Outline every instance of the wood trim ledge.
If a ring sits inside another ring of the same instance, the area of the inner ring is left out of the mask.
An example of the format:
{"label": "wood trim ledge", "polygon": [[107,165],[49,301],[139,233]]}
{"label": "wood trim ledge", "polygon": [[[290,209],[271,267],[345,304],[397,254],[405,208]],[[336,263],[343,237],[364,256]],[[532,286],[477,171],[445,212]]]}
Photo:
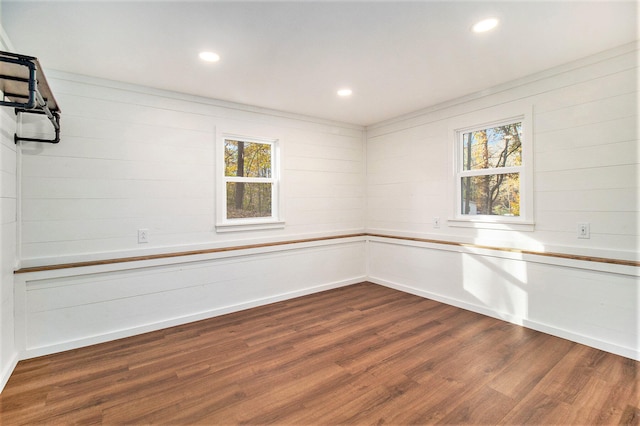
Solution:
{"label": "wood trim ledge", "polygon": [[468,243],[462,243],[444,240],[440,240],[372,233],[358,233],[351,234],[283,241],[216,248],[200,250],[187,251],[138,256],[69,263],[30,267],[18,269],[13,273],[18,274],[48,271],[84,267],[150,260],[190,256],[244,250],[314,242],[357,237],[374,237],[426,243],[446,245],[477,249],[483,249],[521,254],[590,262],[636,267],[640,267],[640,261],[588,256],[553,252],[545,252],[502,247],[481,245]]}
{"label": "wood trim ledge", "polygon": [[482,245],[467,243],[463,243],[441,240],[426,239],[413,237],[408,237],[380,234],[374,234],[368,233],[367,236],[394,239],[427,243],[439,244],[478,249],[484,249],[522,254],[541,256],[565,259],[591,262],[612,264],[625,266],[640,267],[640,262],[638,261],[610,258],[599,257],[552,252],[545,252],[493,246]]}
{"label": "wood trim ledge", "polygon": [[56,270],[83,267],[114,264],[120,263],[161,259],[179,257],[217,253],[270,247],[295,244],[315,242],[356,237],[362,237],[368,235],[364,233],[351,234],[322,237],[294,240],[279,241],[266,243],[224,247],[208,249],[178,252],[156,254],[152,255],[137,256],[89,261],[61,264],[57,264],[24,268],[19,269],[13,272],[17,274]]}

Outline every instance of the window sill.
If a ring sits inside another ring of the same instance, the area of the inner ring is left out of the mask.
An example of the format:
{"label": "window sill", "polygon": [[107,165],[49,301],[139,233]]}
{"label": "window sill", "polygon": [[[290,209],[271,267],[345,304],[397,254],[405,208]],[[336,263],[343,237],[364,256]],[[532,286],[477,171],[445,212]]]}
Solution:
{"label": "window sill", "polygon": [[251,231],[260,230],[277,229],[281,229],[285,227],[285,221],[279,221],[269,220],[271,221],[253,222],[244,222],[232,223],[234,222],[220,223],[216,224],[216,232],[220,233],[229,232]]}
{"label": "window sill", "polygon": [[534,222],[520,221],[516,222],[496,220],[470,219],[448,219],[448,225],[452,227],[460,227],[482,229],[518,231],[531,232],[536,228]]}

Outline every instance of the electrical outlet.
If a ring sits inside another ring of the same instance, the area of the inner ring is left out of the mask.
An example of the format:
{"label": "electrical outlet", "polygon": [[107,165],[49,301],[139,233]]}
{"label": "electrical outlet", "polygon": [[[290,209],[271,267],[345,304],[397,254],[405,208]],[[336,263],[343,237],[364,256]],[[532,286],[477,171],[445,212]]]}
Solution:
{"label": "electrical outlet", "polygon": [[144,243],[148,243],[148,229],[138,229],[138,242],[139,244]]}
{"label": "electrical outlet", "polygon": [[577,232],[577,237],[580,239],[589,239],[590,237],[590,224],[588,223],[578,223]]}
{"label": "electrical outlet", "polygon": [[434,217],[433,220],[433,228],[440,228],[440,218],[438,217]]}

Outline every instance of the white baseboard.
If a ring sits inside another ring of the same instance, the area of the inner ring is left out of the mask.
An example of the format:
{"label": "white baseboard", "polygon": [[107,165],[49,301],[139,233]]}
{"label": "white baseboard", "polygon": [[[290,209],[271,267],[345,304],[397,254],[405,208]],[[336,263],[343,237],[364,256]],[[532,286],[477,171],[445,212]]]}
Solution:
{"label": "white baseboard", "polygon": [[492,310],[482,306],[473,304],[397,283],[372,276],[368,276],[368,281],[377,284],[422,297],[481,314],[541,332],[588,346],[618,355],[628,358],[640,361],[640,351],[586,336],[538,322]]}
{"label": "white baseboard", "polygon": [[[27,348],[21,355],[20,359],[26,359],[61,352],[128,337],[206,319],[290,299],[366,281],[366,275],[306,288],[294,291],[223,307],[157,322],[84,338],[46,346]],[[7,371],[9,376],[13,370],[14,366]]]}

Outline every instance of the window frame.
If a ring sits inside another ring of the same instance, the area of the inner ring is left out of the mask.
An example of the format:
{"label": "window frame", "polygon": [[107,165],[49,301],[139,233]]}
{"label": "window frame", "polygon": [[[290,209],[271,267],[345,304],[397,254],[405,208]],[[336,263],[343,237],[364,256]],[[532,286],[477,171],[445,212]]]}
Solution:
{"label": "window frame", "polygon": [[[280,228],[284,228],[280,197],[280,138],[248,136],[242,134],[225,132],[217,135],[217,168],[216,179],[217,183],[216,224],[216,232],[223,232],[245,231]],[[248,177],[226,176],[225,151],[225,144],[227,140],[271,145],[271,177]],[[271,217],[231,218],[227,218],[227,184],[230,182],[259,183],[268,183],[272,184],[271,193]]]}
{"label": "window frame", "polygon": [[[449,123],[450,133],[453,143],[450,144],[449,156],[451,163],[451,215],[448,219],[449,226],[459,227],[524,231],[533,231],[535,226],[533,218],[533,156],[532,107],[528,105],[521,105],[517,107],[511,106],[494,107],[458,117]],[[477,170],[463,170],[463,135],[473,131],[487,129],[517,122],[521,123],[522,140],[521,165]],[[518,172],[520,184],[520,216],[484,215],[467,215],[462,213],[462,177],[505,174]]]}

